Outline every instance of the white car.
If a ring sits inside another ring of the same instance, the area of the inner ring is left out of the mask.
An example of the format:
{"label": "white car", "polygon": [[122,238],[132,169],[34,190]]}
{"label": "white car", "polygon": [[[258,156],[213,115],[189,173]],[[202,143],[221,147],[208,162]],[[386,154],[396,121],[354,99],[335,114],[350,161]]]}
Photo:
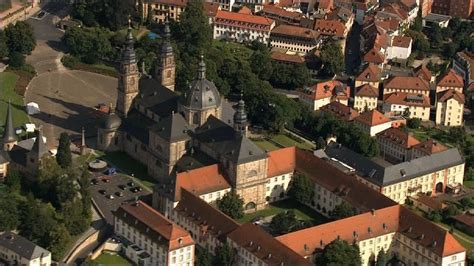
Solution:
{"label": "white car", "polygon": [[112,200],[114,199],[114,196],[110,194],[111,195],[107,195],[106,198]]}

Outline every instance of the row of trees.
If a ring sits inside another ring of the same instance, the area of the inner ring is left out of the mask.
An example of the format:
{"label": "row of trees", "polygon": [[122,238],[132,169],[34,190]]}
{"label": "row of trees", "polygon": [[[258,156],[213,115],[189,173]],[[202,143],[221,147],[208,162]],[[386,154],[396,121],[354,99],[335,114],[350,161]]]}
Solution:
{"label": "row of trees", "polygon": [[0,60],[5,57],[9,57],[9,62],[10,66],[18,68],[23,66],[25,63],[25,55],[30,54],[36,46],[36,41],[32,27],[27,23],[23,21],[20,21],[14,24],[10,24],[6,27],[4,31],[0,30]]}
{"label": "row of trees", "polygon": [[73,18],[81,20],[85,26],[92,27],[105,27],[111,30],[117,30],[126,25],[127,25],[130,15],[134,21],[141,23],[142,0],[123,0],[119,1],[113,0],[84,0],[82,1],[75,1],[72,11]]}
{"label": "row of trees", "polygon": [[51,251],[55,260],[60,260],[72,236],[79,235],[88,228],[91,218],[91,209],[90,194],[88,189],[90,176],[88,171],[73,168],[68,143],[70,144],[66,134],[62,134],[57,158],[45,157],[37,176],[34,180],[26,179],[17,172],[11,171],[4,182],[6,186],[0,189],[0,227],[0,231],[11,230],[18,230],[19,234],[39,245]]}

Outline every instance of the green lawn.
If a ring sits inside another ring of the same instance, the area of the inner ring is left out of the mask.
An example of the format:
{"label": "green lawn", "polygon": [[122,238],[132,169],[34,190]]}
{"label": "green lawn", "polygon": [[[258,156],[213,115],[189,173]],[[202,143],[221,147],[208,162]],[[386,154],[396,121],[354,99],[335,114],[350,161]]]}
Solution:
{"label": "green lawn", "polygon": [[2,126],[1,132],[3,132],[3,128],[5,124],[8,101],[11,100],[13,114],[12,112],[13,123],[15,127],[19,127],[29,122],[28,116],[25,110],[23,97],[14,91],[15,84],[19,77],[15,74],[7,72],[2,72],[4,73],[0,73],[0,89],[1,87],[0,96],[0,119]]}
{"label": "green lawn", "polygon": [[287,199],[285,200],[276,202],[271,204],[265,209],[258,211],[254,213],[246,214],[243,218],[239,219],[239,223],[244,223],[249,222],[253,219],[257,217],[264,217],[273,216],[281,212],[290,210],[294,210],[297,217],[302,220],[311,221],[314,225],[326,223],[328,219],[309,207],[305,205],[299,203],[291,199]]}
{"label": "green lawn", "polygon": [[306,142],[299,142],[285,135],[281,134],[279,135],[275,135],[271,140],[283,146],[287,147],[296,146],[302,149],[305,149],[310,150],[314,149],[314,146]]}
{"label": "green lawn", "polygon": [[464,182],[463,180],[463,185],[469,188],[474,188],[474,181],[472,180],[465,180]]}
{"label": "green lawn", "polygon": [[147,172],[147,167],[129,156],[123,152],[113,152],[111,153],[107,153],[103,156],[99,158],[109,162],[126,173],[127,174],[132,175],[140,181],[146,186],[151,189],[152,189],[155,183],[152,177],[149,176]]}
{"label": "green lawn", "polygon": [[267,151],[271,151],[279,149],[277,146],[265,140],[255,140],[254,143],[262,149]]}
{"label": "green lawn", "polygon": [[125,258],[120,255],[115,253],[105,252],[101,254],[101,255],[91,262],[88,262],[85,264],[89,266],[108,265],[120,266],[125,265],[133,265],[132,263]]}

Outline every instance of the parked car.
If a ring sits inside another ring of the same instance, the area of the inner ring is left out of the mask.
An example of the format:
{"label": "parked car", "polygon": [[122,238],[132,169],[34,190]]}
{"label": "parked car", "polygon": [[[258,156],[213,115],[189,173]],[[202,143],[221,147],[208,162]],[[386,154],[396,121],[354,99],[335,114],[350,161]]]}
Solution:
{"label": "parked car", "polygon": [[132,187],[131,189],[130,187],[130,191],[133,193],[137,193],[138,191],[136,187]]}
{"label": "parked car", "polygon": [[113,200],[114,198],[115,197],[111,194],[110,194],[105,197],[108,199]]}
{"label": "parked car", "polygon": [[94,179],[91,180],[91,185],[96,185],[100,182],[98,180],[94,178]]}
{"label": "parked car", "polygon": [[124,193],[120,191],[118,192],[117,192],[114,194],[118,197],[123,197],[124,195]]}
{"label": "parked car", "polygon": [[106,194],[106,190],[102,189],[98,191],[100,194],[105,195]]}
{"label": "parked car", "polygon": [[130,187],[134,187],[135,186],[134,182],[129,182],[128,185]]}
{"label": "parked car", "polygon": [[142,189],[140,186],[136,186],[135,188],[138,192],[143,190]]}
{"label": "parked car", "polygon": [[102,180],[103,182],[108,183],[110,182],[110,179],[108,178],[104,178],[103,176]]}
{"label": "parked car", "polygon": [[124,190],[126,189],[126,185],[118,185],[119,189]]}

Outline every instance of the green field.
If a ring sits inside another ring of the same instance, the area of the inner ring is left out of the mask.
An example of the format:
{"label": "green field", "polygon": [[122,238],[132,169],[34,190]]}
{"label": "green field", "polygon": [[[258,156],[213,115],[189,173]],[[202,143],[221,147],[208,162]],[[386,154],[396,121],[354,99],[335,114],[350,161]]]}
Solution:
{"label": "green field", "polygon": [[101,254],[101,255],[91,262],[86,262],[85,265],[89,266],[110,265],[118,266],[127,265],[133,265],[132,263],[125,258],[120,255],[115,253],[105,252]]}
{"label": "green field", "polygon": [[254,213],[247,214],[242,218],[238,220],[240,223],[244,223],[249,222],[253,219],[257,217],[266,217],[273,216],[279,213],[291,210],[295,211],[296,216],[301,220],[311,221],[314,225],[326,223],[329,220],[311,208],[305,205],[299,203],[291,199],[286,199],[288,200],[284,200],[269,204],[268,208],[261,210]]}
{"label": "green field", "polygon": [[280,148],[273,144],[268,141],[264,140],[254,140],[253,142],[262,149],[267,151],[271,151],[279,149]]}
{"label": "green field", "polygon": [[310,150],[314,149],[314,146],[306,142],[299,142],[291,138],[286,135],[281,134],[273,137],[271,140],[285,147],[289,147],[294,146],[304,149]]}
{"label": "green field", "polygon": [[10,100],[12,104],[13,116],[13,123],[15,127],[19,127],[29,122],[28,116],[25,110],[23,97],[17,94],[14,90],[15,84],[19,77],[15,74],[7,72],[2,72],[4,73],[0,73],[0,83],[1,87],[0,96],[0,120],[2,124],[2,128],[1,130],[3,133],[3,128],[5,124],[8,101]]}

